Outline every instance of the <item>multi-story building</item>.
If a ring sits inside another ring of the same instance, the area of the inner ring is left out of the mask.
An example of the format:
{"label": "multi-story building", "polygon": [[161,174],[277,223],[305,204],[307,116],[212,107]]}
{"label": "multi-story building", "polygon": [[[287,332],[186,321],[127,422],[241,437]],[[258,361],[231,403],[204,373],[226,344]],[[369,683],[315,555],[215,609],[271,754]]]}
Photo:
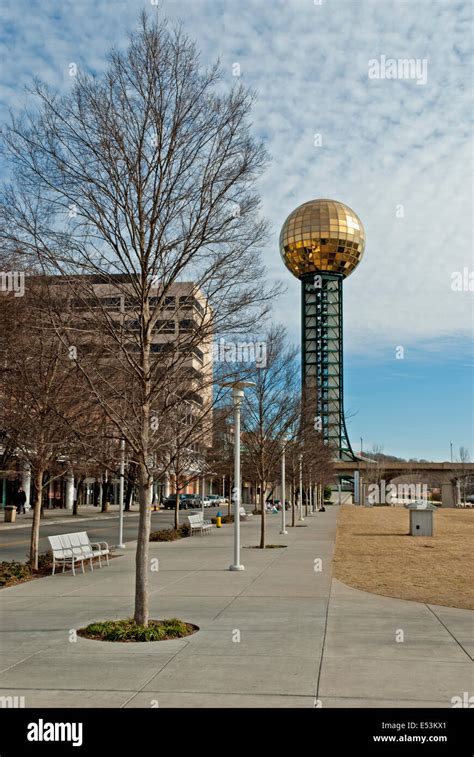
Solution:
{"label": "multi-story building", "polygon": [[[178,477],[180,491],[194,491],[208,450],[212,443],[212,350],[211,311],[207,299],[193,282],[175,282],[167,288],[165,294],[158,284],[150,288],[148,307],[155,320],[151,337],[151,360],[160,360],[160,371],[170,373],[171,379],[166,385],[166,393],[175,393],[176,422],[190,425],[194,430],[186,438],[180,451],[182,464]],[[80,353],[93,352],[102,363],[113,368],[115,344],[131,353],[139,352],[141,335],[140,310],[132,275],[113,275],[108,277],[88,276],[69,278],[54,277],[49,283],[60,288],[68,313],[70,340]],[[72,506],[74,484],[69,476],[51,481],[44,504]],[[10,487],[6,480],[21,479],[26,492],[30,489],[29,472],[10,471],[3,482],[0,475],[0,504],[6,505]],[[97,500],[97,477],[95,473],[85,479],[86,502]],[[176,488],[172,473],[155,485],[155,496],[161,496]],[[170,444],[179,439],[168,417]],[[112,480],[113,500],[117,497],[117,482]],[[115,331],[107,341],[107,326]]]}

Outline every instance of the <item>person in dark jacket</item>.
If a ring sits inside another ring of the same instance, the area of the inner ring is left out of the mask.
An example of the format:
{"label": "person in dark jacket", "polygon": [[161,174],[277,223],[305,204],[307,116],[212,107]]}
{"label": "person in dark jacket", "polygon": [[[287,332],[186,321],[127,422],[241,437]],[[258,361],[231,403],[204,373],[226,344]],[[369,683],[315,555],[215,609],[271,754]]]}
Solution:
{"label": "person in dark jacket", "polygon": [[15,501],[16,508],[18,514],[25,514],[26,494],[22,487],[20,486],[16,494]]}

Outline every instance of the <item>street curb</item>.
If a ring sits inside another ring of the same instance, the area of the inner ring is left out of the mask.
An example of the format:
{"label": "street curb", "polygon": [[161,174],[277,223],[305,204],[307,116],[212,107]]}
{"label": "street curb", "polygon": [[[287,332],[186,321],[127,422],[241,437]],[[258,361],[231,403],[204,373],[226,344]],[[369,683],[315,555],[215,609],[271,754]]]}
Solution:
{"label": "street curb", "polygon": [[[63,523],[78,522],[82,519],[87,520],[95,520],[99,521],[111,519],[115,519],[119,517],[119,513],[115,514],[90,516],[85,515],[75,516],[69,516],[61,518],[57,520],[43,519],[41,521],[41,526],[62,524]],[[26,523],[15,525],[0,523],[0,532],[22,529],[31,527],[32,520],[28,523]],[[140,513],[124,513],[124,520],[131,517],[138,517]]]}

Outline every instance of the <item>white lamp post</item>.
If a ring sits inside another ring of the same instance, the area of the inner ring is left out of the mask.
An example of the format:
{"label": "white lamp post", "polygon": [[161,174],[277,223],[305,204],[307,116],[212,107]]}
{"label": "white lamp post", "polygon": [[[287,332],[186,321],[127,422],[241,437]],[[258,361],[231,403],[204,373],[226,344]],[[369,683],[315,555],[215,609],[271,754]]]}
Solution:
{"label": "white lamp post", "polygon": [[237,382],[223,383],[222,386],[231,386],[234,410],[234,485],[235,489],[234,508],[234,563],[228,567],[230,571],[240,571],[244,570],[244,566],[240,562],[240,512],[241,490],[240,451],[240,417],[241,407],[244,397],[244,390],[246,387],[255,386],[255,382],[243,381],[235,381]]}
{"label": "white lamp post", "polygon": [[119,542],[117,547],[121,549],[125,549],[125,545],[123,542],[123,524],[124,502],[124,482],[125,460],[125,440],[123,437],[120,441],[120,460],[119,483]]}
{"label": "white lamp post", "polygon": [[299,459],[299,495],[300,515],[299,520],[304,522],[303,509],[303,501],[302,482],[303,484],[302,477],[302,464],[303,456],[304,455],[300,454]]}
{"label": "white lamp post", "polygon": [[287,439],[284,436],[283,441],[281,464],[281,491],[282,513],[282,517],[281,534],[285,535],[288,533],[286,529],[286,498],[285,465],[285,452]]}

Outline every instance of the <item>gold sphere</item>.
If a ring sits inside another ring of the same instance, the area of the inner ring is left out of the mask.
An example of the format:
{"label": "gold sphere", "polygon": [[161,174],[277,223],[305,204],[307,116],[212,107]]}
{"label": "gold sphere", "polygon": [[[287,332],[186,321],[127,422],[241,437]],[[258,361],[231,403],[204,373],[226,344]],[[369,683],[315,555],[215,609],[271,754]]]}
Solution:
{"label": "gold sphere", "polygon": [[283,225],[280,236],[280,252],[286,266],[296,277],[301,278],[304,274],[322,272],[341,273],[346,278],[356,267],[362,258],[365,247],[365,232],[361,221],[354,211],[343,203],[327,199],[316,199],[303,204],[292,211]]}

